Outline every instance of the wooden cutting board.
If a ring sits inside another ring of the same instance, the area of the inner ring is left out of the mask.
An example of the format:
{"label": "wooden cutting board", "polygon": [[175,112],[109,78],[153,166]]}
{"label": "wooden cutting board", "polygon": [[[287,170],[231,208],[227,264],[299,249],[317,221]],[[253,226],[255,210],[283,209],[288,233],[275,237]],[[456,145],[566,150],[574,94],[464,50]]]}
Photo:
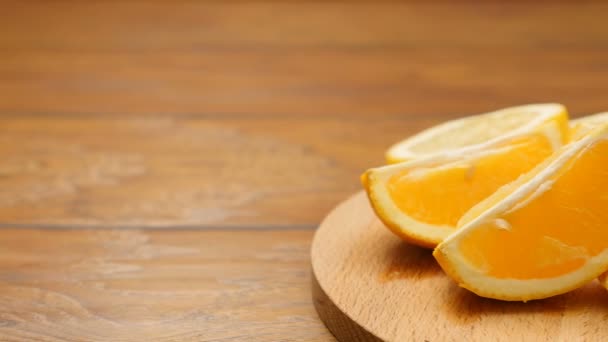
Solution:
{"label": "wooden cutting board", "polygon": [[461,288],[445,275],[432,256],[431,251],[407,244],[389,232],[375,216],[369,205],[364,193],[359,193],[342,203],[328,215],[316,232],[312,246],[313,298],[318,314],[332,333],[341,341],[518,341],[608,341],[608,292],[595,281],[580,289],[567,294],[547,299],[528,302],[505,302],[482,298]]}

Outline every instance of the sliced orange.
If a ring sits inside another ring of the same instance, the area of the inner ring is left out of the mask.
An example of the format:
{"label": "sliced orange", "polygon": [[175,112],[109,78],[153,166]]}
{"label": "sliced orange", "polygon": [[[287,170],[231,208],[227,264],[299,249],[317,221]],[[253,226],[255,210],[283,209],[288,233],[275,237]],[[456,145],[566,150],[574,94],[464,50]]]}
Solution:
{"label": "sliced orange", "polygon": [[575,140],[580,137],[587,133],[592,129],[600,125],[604,124],[608,122],[608,112],[605,112],[586,116],[570,121],[570,134],[572,139]]}
{"label": "sliced orange", "polygon": [[[452,134],[457,142],[463,136],[480,134],[484,116],[489,118],[489,123],[500,126],[499,116],[503,118],[509,128],[515,130],[511,133],[503,132],[500,138],[485,136],[486,144],[467,145],[459,149],[446,149],[443,154],[437,149],[433,155],[383,167],[370,169],[361,178],[376,215],[396,234],[405,240],[426,247],[434,247],[454,231],[458,221],[467,210],[505,184],[514,180],[523,173],[527,172],[558,149],[567,138],[567,112],[563,106],[554,104],[519,107],[483,115],[474,119],[463,119],[472,124],[469,134],[466,124],[458,124],[459,131],[449,131],[444,128],[444,135],[439,139],[447,144],[450,139],[446,134]],[[487,132],[497,132],[488,128]]]}
{"label": "sliced orange", "polygon": [[525,175],[502,188],[480,203],[462,218],[457,231],[442,242],[435,250],[433,254],[443,269],[462,286],[481,296],[503,300],[524,301],[549,297],[572,290],[595,278],[608,269],[608,171],[608,124],[594,129],[566,146]]}
{"label": "sliced orange", "polygon": [[525,135],[543,122],[561,114],[566,115],[566,110],[561,104],[534,104],[507,108],[492,112],[471,116],[449,121],[425,130],[398,143],[389,148],[385,155],[388,163],[396,163],[439,155],[452,154],[460,155],[486,149],[487,147],[507,144],[515,137]]}
{"label": "sliced orange", "polygon": [[[608,123],[608,112],[605,112],[586,116],[570,121],[571,135],[573,139],[582,136],[586,133],[600,125]],[[604,287],[608,289],[608,272],[602,275],[598,278],[600,282]]]}

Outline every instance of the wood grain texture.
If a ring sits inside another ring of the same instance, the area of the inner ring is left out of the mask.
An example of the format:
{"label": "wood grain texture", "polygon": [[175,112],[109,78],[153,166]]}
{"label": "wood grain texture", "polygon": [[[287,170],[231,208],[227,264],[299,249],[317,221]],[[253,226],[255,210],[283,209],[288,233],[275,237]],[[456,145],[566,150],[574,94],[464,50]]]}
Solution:
{"label": "wood grain texture", "polygon": [[82,230],[29,230],[4,228],[0,230],[0,341],[140,341],[144,340],[167,341],[332,341],[331,336],[316,317],[310,300],[309,249],[312,231],[269,231],[252,233],[244,231],[200,231]]}
{"label": "wood grain texture", "polygon": [[485,3],[399,3],[253,2],[222,3],[194,2],[71,2],[8,2],[3,7],[0,33],[0,113],[17,113],[103,115],[107,114],[170,115],[293,115],[400,116],[407,113],[460,115],[531,102],[562,101],[579,114],[604,110],[605,79],[608,72],[608,41],[603,16],[608,6],[600,3],[517,4]]}
{"label": "wood grain texture", "polygon": [[313,271],[311,278],[311,288],[314,304],[319,317],[325,324],[332,333],[339,341],[366,342],[377,342],[382,340],[355,321],[339,308],[325,292],[316,278]]}
{"label": "wood grain texture", "polygon": [[[334,205],[360,187],[358,177],[366,168],[383,163],[383,152],[386,146],[413,132],[433,124],[436,120],[405,116],[401,119],[365,120],[286,118],[263,119],[149,118],[11,117],[0,120],[0,223],[90,226],[143,227],[197,226],[216,227],[236,226],[247,227],[304,226],[313,228]],[[370,133],[375,139],[361,139]]]}
{"label": "wood grain texture", "polygon": [[[545,3],[343,2],[61,1],[0,1],[0,228],[0,340],[95,340],[332,341],[311,309],[307,254],[310,231],[334,205],[359,188],[358,176],[364,169],[382,163],[382,152],[391,142],[446,119],[528,102],[561,101],[577,115],[606,110],[605,98],[608,69],[608,37],[604,18],[608,5],[600,3]],[[581,319],[565,320],[574,330]],[[492,310],[491,303],[476,308]],[[510,306],[507,316],[520,309]]]}
{"label": "wood grain texture", "polygon": [[[342,341],[374,341],[378,338],[389,341],[598,341],[608,337],[608,326],[604,323],[608,317],[608,293],[596,280],[584,287],[564,295],[526,303],[498,301],[479,297],[460,287],[444,274],[432,256],[431,251],[407,244],[389,232],[375,216],[363,192],[339,205],[323,222],[315,235],[312,248],[313,272],[321,288],[316,294],[322,296],[314,303],[328,327],[337,337],[349,336]],[[355,324],[345,325],[344,322],[351,319]]]}

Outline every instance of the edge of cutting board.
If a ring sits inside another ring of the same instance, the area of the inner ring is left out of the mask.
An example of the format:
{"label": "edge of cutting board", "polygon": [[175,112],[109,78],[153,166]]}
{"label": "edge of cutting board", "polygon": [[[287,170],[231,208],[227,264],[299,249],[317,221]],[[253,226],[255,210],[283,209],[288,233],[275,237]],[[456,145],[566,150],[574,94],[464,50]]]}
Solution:
{"label": "edge of cutting board", "polygon": [[405,243],[388,231],[375,216],[364,193],[360,192],[338,205],[324,220],[315,234],[311,250],[313,302],[320,318],[339,341],[443,341],[447,340],[486,341],[504,341],[523,340],[548,341],[608,340],[608,293],[596,280],[571,293],[546,299],[527,302],[504,302],[479,297],[459,287],[445,275],[432,256],[431,251]]}

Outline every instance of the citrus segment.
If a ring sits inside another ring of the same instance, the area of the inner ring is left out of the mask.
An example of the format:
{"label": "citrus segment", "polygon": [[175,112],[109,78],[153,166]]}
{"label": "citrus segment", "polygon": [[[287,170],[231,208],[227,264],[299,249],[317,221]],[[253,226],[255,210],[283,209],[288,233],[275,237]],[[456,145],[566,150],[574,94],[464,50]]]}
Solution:
{"label": "citrus segment", "polygon": [[[601,113],[585,116],[571,121],[570,128],[571,126],[571,135],[573,139],[575,139],[583,135],[590,130],[600,125],[608,123],[608,112]],[[608,289],[608,272],[603,274],[598,278],[600,282],[604,287]]]}
{"label": "citrus segment", "polygon": [[528,171],[553,152],[553,148],[547,138],[542,135],[538,134],[519,141],[510,146],[500,149],[490,150],[488,154],[470,158],[464,158],[455,162],[428,169],[418,168],[411,170],[404,170],[392,176],[388,183],[388,190],[392,199],[399,209],[418,221],[434,224],[445,224],[451,226],[455,226],[462,215],[475,204],[484,198],[490,195],[500,186],[515,179],[520,175]]}
{"label": "citrus segment", "polygon": [[579,138],[587,133],[591,130],[600,125],[604,124],[608,122],[608,112],[603,112],[605,113],[600,113],[586,116],[570,121],[570,131],[571,139],[575,140]]}
{"label": "citrus segment", "polygon": [[[520,135],[525,134],[539,125],[555,117],[557,113],[563,114],[560,119],[567,121],[566,109],[561,104],[535,104],[508,108],[493,112],[452,120],[425,130],[394,145],[387,150],[386,158],[389,163],[395,163],[442,154],[460,153],[464,151],[471,152],[485,149],[489,146],[504,143]],[[563,126],[563,134],[566,134],[567,126]]]}
{"label": "citrus segment", "polygon": [[600,127],[568,145],[528,174],[481,202],[473,209],[488,208],[477,215],[471,215],[459,230],[442,242],[433,253],[443,269],[464,287],[482,296],[506,300],[526,300],[543,298],[569,291],[596,277],[608,269],[608,213],[605,209],[608,205],[608,127]]}
{"label": "citrus segment", "polygon": [[563,108],[554,107],[555,111],[551,115],[543,114],[544,121],[535,123],[527,132],[512,136],[507,140],[500,140],[479,150],[471,150],[467,153],[460,154],[453,151],[450,155],[434,156],[368,170],[362,177],[362,182],[377,216],[395,233],[405,240],[426,247],[434,247],[449,235],[454,232],[458,221],[467,210],[505,184],[514,180],[544,160],[560,147],[567,130],[567,114]]}

